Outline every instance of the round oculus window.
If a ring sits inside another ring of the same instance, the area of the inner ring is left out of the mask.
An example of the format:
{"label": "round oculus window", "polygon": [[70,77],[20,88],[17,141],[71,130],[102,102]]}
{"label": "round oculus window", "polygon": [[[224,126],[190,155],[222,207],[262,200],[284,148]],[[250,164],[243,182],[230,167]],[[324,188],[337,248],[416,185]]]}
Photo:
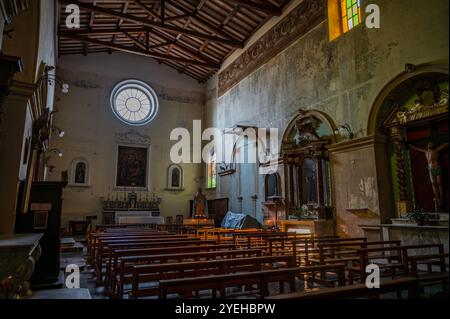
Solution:
{"label": "round oculus window", "polygon": [[157,114],[159,106],[157,96],[154,90],[147,84],[138,80],[126,80],[117,84],[112,91],[110,101],[112,110],[119,120],[130,125],[139,126],[147,124],[153,120]]}

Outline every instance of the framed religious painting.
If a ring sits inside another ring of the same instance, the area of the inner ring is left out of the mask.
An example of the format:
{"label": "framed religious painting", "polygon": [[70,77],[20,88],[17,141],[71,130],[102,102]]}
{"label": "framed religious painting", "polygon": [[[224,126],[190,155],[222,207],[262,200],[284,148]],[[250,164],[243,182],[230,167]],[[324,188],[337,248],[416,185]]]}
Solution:
{"label": "framed religious painting", "polygon": [[124,187],[147,188],[148,177],[148,155],[149,151],[148,147],[123,145],[118,145],[117,148],[116,175],[116,181],[115,183],[116,187]]}

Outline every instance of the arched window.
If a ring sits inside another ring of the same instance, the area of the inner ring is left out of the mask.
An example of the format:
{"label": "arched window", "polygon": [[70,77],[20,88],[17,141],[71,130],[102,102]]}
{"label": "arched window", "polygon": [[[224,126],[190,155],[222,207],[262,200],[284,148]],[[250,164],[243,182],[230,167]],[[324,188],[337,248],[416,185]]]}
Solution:
{"label": "arched window", "polygon": [[277,172],[272,174],[270,174],[266,175],[265,180],[265,190],[266,199],[267,201],[269,197],[276,196],[280,196],[281,194],[280,185],[281,187],[280,177]]}
{"label": "arched window", "polygon": [[330,41],[334,40],[341,35],[361,24],[362,20],[361,4],[361,0],[328,0],[328,13],[329,31],[329,35]]}
{"label": "arched window", "polygon": [[117,84],[111,93],[110,102],[113,113],[117,116],[118,119],[127,124],[137,126],[141,126],[147,124],[153,120],[157,114],[159,106],[157,95],[153,89],[147,84],[138,80],[126,80]]}
{"label": "arched window", "polygon": [[214,148],[212,148],[210,154],[209,162],[207,164],[207,188],[216,188],[216,174],[217,160],[217,156],[216,152]]}
{"label": "arched window", "polygon": [[168,171],[167,182],[168,180],[167,188],[170,189],[182,189],[183,185],[182,186],[183,180],[183,172],[181,167],[175,164],[169,166]]}

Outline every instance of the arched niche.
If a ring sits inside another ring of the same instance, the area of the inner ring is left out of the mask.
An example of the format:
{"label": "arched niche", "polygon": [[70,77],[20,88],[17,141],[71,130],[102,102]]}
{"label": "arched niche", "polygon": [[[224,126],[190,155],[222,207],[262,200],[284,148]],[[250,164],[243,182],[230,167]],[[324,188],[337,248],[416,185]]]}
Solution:
{"label": "arched niche", "polygon": [[417,77],[435,75],[449,76],[448,65],[433,65],[425,64],[416,66],[410,65],[407,66],[408,69],[398,75],[386,84],[382,89],[373,102],[369,116],[367,131],[368,136],[385,133],[382,123],[392,108],[393,105],[398,104],[398,97],[402,98],[402,92],[410,86]]}
{"label": "arched niche", "polygon": [[167,172],[167,189],[170,190],[182,190],[183,188],[183,171],[182,167],[176,164],[173,164],[168,167]]}
{"label": "arched niche", "polygon": [[448,66],[436,65],[407,65],[406,70],[390,81],[381,91],[376,98],[371,109],[367,130],[368,134],[385,140],[384,146],[379,152],[387,153],[387,156],[376,155],[377,159],[378,170],[388,172],[389,180],[382,182],[386,200],[389,200],[395,207],[397,218],[402,216],[416,207],[420,207],[429,212],[444,210],[448,211],[449,200],[448,193],[448,150],[439,154],[438,161],[442,169],[442,178],[446,195],[437,206],[434,200],[435,196],[430,174],[427,168],[429,164],[424,153],[413,150],[411,146],[426,149],[426,145],[431,142],[437,146],[448,142]]}
{"label": "arched niche", "polygon": [[70,181],[69,185],[72,186],[76,186],[85,187],[90,185],[90,166],[88,160],[84,158],[76,158],[71,161],[70,177]]}
{"label": "arched niche", "polygon": [[336,142],[337,138],[335,134],[336,126],[331,118],[325,113],[315,110],[304,110],[300,109],[292,118],[287,127],[283,135],[280,153],[284,164],[284,189],[286,208],[287,214],[299,216],[300,218],[327,219],[332,219],[332,208],[330,175],[330,167],[328,155],[327,146]]}
{"label": "arched niche", "polygon": [[277,173],[274,173],[270,174],[266,174],[264,178],[264,184],[265,200],[268,201],[269,197],[277,196],[281,196],[281,179],[279,174]]}

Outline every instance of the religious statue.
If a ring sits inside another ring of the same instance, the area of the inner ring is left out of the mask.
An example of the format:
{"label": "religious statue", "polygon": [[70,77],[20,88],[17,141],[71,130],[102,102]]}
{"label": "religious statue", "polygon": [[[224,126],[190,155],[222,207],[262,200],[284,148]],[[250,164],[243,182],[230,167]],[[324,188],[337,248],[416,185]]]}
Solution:
{"label": "religious statue", "polygon": [[193,207],[193,218],[207,218],[207,212],[208,210],[207,205],[207,201],[205,196],[202,192],[201,188],[199,188],[194,198]]}
{"label": "religious statue", "polygon": [[448,147],[450,143],[446,143],[436,148],[433,143],[429,142],[426,149],[419,148],[409,144],[412,149],[425,154],[427,160],[428,166],[429,175],[431,183],[435,198],[435,201],[437,208],[441,208],[442,202],[443,204],[444,194],[442,182],[442,168],[439,163],[439,153]]}

